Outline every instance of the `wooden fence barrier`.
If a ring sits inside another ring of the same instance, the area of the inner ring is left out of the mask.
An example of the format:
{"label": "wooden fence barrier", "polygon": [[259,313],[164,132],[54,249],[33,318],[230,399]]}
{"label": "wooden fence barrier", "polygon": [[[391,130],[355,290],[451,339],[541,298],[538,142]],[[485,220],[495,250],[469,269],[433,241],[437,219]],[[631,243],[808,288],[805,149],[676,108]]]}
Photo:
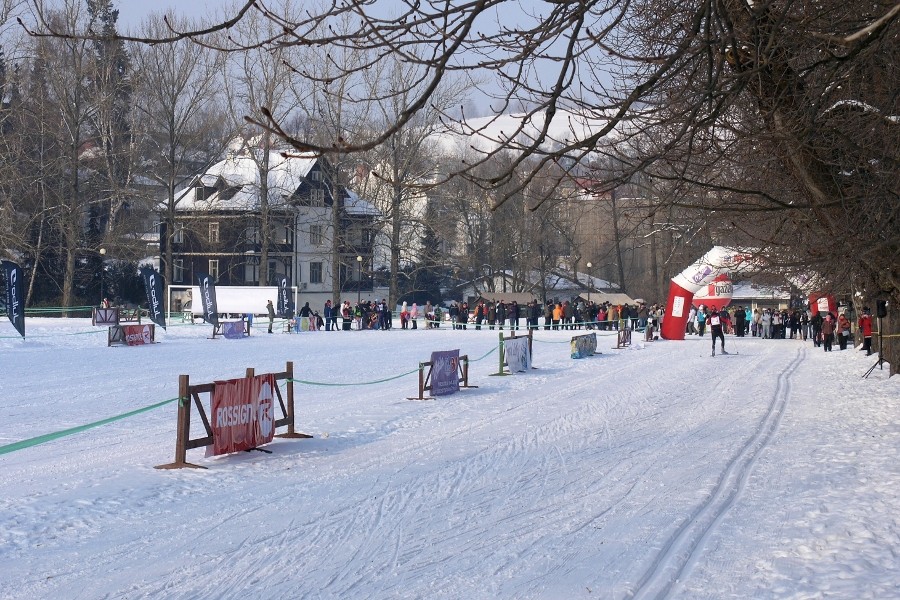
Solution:
{"label": "wooden fence barrier", "polygon": [[626,347],[631,345],[631,336],[632,330],[628,328],[623,328],[618,331],[617,340],[617,345],[614,349],[623,349]]}
{"label": "wooden fence barrier", "polygon": [[[499,334],[500,339],[499,344],[499,363],[498,372],[490,374],[490,376],[501,376],[512,375],[509,373],[504,370],[508,365],[505,354],[504,343],[507,340],[517,338],[515,330],[512,330],[510,336],[504,338],[502,331]],[[527,331],[528,345],[528,351],[531,358],[533,361],[533,336],[534,330],[530,328]],[[532,366],[533,371],[538,369]]]}
{"label": "wooden fence barrier", "polygon": [[[431,381],[433,366],[433,362],[419,362],[419,378],[418,397],[409,397],[408,400],[422,400],[429,399],[424,396],[424,392],[432,390]],[[469,385],[468,380],[468,365],[469,367],[468,354],[460,356],[458,365],[460,385],[460,389],[474,389],[479,387]],[[428,367],[427,374],[424,367]]]}
{"label": "wooden fence barrier", "polygon": [[[188,375],[179,375],[179,399],[177,416],[175,458],[174,462],[154,467],[160,469],[197,468],[205,469],[206,467],[186,462],[186,450],[208,446],[214,443],[214,434],[203,403],[200,398],[200,394],[209,394],[210,404],[215,390],[216,383],[191,385]],[[274,435],[281,438],[310,438],[314,436],[295,432],[295,421],[293,375],[293,362],[286,362],[286,371],[274,374],[275,383],[274,390],[283,416],[273,422],[275,428],[287,426],[287,433]],[[206,436],[190,439],[191,403],[196,407],[204,427]],[[278,383],[280,381],[286,381],[287,404],[286,405]],[[254,368],[247,368],[246,377],[252,377],[256,374]]]}

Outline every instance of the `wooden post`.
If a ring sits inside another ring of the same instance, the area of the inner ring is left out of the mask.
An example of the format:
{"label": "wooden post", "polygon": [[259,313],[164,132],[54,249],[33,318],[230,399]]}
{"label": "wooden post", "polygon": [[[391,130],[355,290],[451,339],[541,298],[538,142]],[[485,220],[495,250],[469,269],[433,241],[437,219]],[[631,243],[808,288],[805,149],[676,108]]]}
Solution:
{"label": "wooden post", "polygon": [[293,376],[293,362],[289,360],[286,364],[286,373],[288,374],[287,385],[287,399],[288,403],[287,408],[289,421],[287,434],[291,435],[295,434],[295,418],[294,399]]}
{"label": "wooden post", "polygon": [[287,397],[286,416],[288,420],[288,431],[283,434],[278,434],[274,437],[286,438],[303,439],[313,438],[312,435],[295,432],[295,408],[293,378],[294,374],[292,361],[287,361],[286,366],[287,379],[286,383]]}
{"label": "wooden post", "polygon": [[425,383],[424,379],[425,377],[424,368],[424,364],[420,362],[419,365],[419,371],[418,376],[419,380],[419,384],[418,399],[424,399],[424,391]]}
{"label": "wooden post", "polygon": [[469,362],[468,355],[460,356],[459,370],[461,374],[462,382],[461,389],[478,388],[478,386],[469,385],[468,376],[468,372]]}
{"label": "wooden post", "polygon": [[491,376],[504,376],[508,374],[504,372],[505,359],[504,344],[504,337],[502,329],[499,333],[499,363],[498,372],[490,375]]}
{"label": "wooden post", "polygon": [[246,371],[246,378],[253,378],[255,375],[255,369],[253,368],[247,368]]}
{"label": "wooden post", "polygon": [[205,469],[206,467],[185,462],[186,458],[187,441],[190,435],[190,413],[191,399],[189,375],[179,375],[179,388],[175,458],[174,462],[154,467],[160,469],[197,468]]}

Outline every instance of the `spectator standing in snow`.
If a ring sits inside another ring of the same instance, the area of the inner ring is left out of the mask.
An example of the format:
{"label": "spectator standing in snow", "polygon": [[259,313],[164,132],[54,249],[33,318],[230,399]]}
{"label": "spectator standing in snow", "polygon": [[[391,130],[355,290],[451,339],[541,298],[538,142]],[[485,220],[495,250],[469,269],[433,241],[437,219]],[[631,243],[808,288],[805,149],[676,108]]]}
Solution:
{"label": "spectator standing in snow", "polygon": [[851,334],[851,325],[849,320],[844,313],[841,313],[838,320],[838,324],[839,346],[842,351],[847,349],[847,343]]}
{"label": "spectator standing in snow", "polygon": [[704,335],[706,327],[707,315],[705,306],[698,307],[697,316],[698,335],[701,337]]}
{"label": "spectator standing in snow", "polygon": [[324,319],[325,331],[331,331],[332,321],[331,321],[333,310],[331,300],[327,300],[323,309]]}
{"label": "spectator standing in snow", "polygon": [[273,326],[275,314],[275,311],[272,300],[269,300],[266,307],[269,320],[269,324],[268,331],[269,334],[273,333]]}
{"label": "spectator standing in snow", "polygon": [[836,325],[832,314],[828,313],[823,319],[822,328],[822,337],[825,352],[831,352],[834,337],[835,325]]}
{"label": "spectator standing in snow", "polygon": [[861,349],[866,351],[867,356],[872,354],[871,344],[872,342],[872,321],[870,311],[868,308],[863,308],[863,316],[859,319],[858,324],[863,333],[864,339],[863,345]]}
{"label": "spectator standing in snow", "polygon": [[409,316],[409,319],[411,323],[411,329],[417,329],[417,325],[418,311],[417,303],[414,302],[412,305]]}
{"label": "spectator standing in snow", "polygon": [[744,337],[746,321],[746,314],[742,306],[738,306],[735,312],[734,318],[734,322],[735,334],[739,337]]}

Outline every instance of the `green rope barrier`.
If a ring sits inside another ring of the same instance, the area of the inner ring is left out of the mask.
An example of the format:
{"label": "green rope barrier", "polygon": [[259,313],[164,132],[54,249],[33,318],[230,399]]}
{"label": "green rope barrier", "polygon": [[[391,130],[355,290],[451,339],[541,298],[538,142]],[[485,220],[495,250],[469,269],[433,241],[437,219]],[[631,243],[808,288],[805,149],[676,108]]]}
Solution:
{"label": "green rope barrier", "polygon": [[[618,331],[596,331],[586,330],[589,332],[580,334],[578,335],[589,335],[592,333],[602,337],[614,336],[618,335]],[[548,344],[567,344],[571,343],[571,340],[554,341],[540,340],[533,336],[533,340],[536,342]],[[639,331],[637,330],[631,330],[634,331]]]}
{"label": "green rope barrier", "polygon": [[477,359],[471,359],[468,361],[469,363],[476,362],[482,360],[491,354],[497,351],[498,347],[494,347],[484,355],[481,357]]}
{"label": "green rope barrier", "polygon": [[126,413],[95,422],[56,432],[51,433],[9,444],[0,447],[0,455],[6,454],[45,443],[110,423],[119,420],[131,417],[163,406],[173,402],[178,401],[180,405],[185,398],[178,397],[167,400]]}
{"label": "green rope barrier", "polygon": [[415,370],[391,377],[373,381],[365,382],[343,383],[336,383],[316,382],[296,379],[284,380],[307,385],[343,387],[344,386],[362,386],[378,384],[398,379],[419,372],[419,368],[415,369]]}
{"label": "green rope barrier", "polygon": [[[421,367],[414,370],[394,376],[382,379],[366,382],[341,383],[339,382],[332,383],[324,382],[318,382],[296,379],[286,379],[284,383],[291,382],[307,385],[340,387],[349,386],[362,386],[378,384],[394,380],[414,374],[420,371]],[[470,359],[468,363],[477,362],[482,360],[497,350],[496,346],[478,359]]]}
{"label": "green rope barrier", "polygon": [[[53,338],[63,336],[86,335],[101,333],[107,333],[106,329],[97,329],[99,330],[65,333],[61,333],[50,335],[27,335],[25,339],[46,338]],[[22,339],[22,336],[15,335],[17,336],[0,336],[0,339]]]}

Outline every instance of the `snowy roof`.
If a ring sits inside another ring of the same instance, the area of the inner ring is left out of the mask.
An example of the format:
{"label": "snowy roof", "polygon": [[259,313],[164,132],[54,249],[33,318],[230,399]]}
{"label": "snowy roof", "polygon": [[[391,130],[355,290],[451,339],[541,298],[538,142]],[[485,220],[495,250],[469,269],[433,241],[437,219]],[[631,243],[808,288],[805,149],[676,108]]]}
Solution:
{"label": "snowy roof", "polygon": [[351,190],[345,190],[344,204],[344,208],[347,214],[354,216],[380,216],[381,212],[373,205]]}
{"label": "snowy roof", "polygon": [[[603,290],[615,290],[619,288],[617,284],[579,272],[574,277],[571,273],[560,270],[545,275],[543,289],[560,292],[566,291]],[[515,273],[508,271],[496,271],[492,274],[483,276],[471,281],[461,283],[458,287],[464,287],[468,285],[474,286],[475,282],[483,282],[495,278],[504,278],[509,281],[527,282],[527,292],[536,292],[541,290],[541,274],[537,269],[523,273]]]}
{"label": "snowy roof", "polygon": [[759,286],[748,283],[742,283],[733,285],[732,300],[743,299],[751,300],[756,299],[789,300],[791,296],[789,290],[782,288],[767,286]]}
{"label": "snowy roof", "polygon": [[[247,153],[239,155],[233,155],[213,165],[203,174],[195,178],[187,188],[179,192],[178,211],[225,210],[255,210],[259,204],[260,177],[257,161]],[[319,158],[313,155],[305,155],[284,157],[280,151],[270,151],[269,158],[268,186],[270,191],[270,202],[277,204],[294,193],[315,165]],[[199,199],[193,190],[200,183],[207,187],[217,187],[221,189],[203,199]]]}
{"label": "snowy roof", "polygon": [[[481,151],[493,151],[512,138],[524,144],[530,144],[539,134],[545,119],[544,113],[537,113],[530,116],[526,113],[515,113],[467,119],[462,124],[452,124],[445,130],[433,137],[447,153],[464,153],[469,147],[474,147]],[[595,116],[587,116],[558,110],[547,132],[547,138],[541,146],[543,150],[554,150],[569,144],[576,140],[582,140],[597,133],[610,122],[599,114]],[[611,137],[616,135],[615,130],[607,135]]]}

